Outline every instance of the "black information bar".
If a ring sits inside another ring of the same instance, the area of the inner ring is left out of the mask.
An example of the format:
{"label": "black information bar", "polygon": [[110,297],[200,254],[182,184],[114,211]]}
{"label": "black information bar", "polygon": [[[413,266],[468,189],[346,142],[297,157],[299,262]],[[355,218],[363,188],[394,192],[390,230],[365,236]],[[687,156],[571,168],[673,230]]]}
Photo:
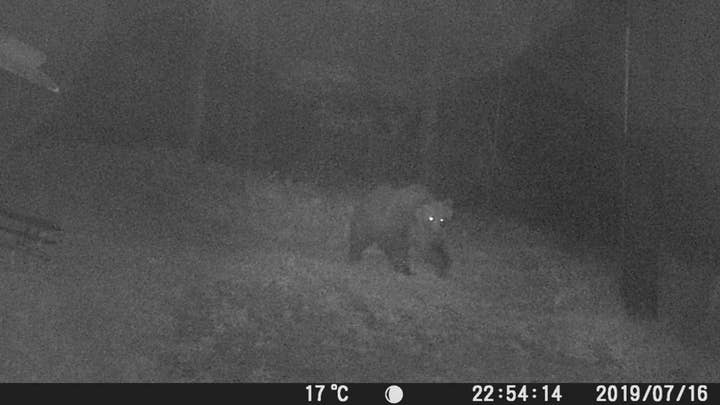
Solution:
{"label": "black information bar", "polygon": [[106,400],[134,401],[139,399],[170,398],[182,398],[184,402],[223,404],[263,403],[300,404],[504,404],[720,404],[720,383],[602,383],[502,383],[437,383],[251,383],[223,384],[0,384],[0,394],[6,398],[22,398],[26,403],[34,397],[52,398],[56,401],[69,401],[90,400],[105,404]]}

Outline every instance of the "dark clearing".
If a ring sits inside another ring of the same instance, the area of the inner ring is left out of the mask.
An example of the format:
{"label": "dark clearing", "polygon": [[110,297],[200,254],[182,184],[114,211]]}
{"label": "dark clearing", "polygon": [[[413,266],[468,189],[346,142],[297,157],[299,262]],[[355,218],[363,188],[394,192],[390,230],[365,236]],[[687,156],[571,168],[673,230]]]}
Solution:
{"label": "dark clearing", "polygon": [[307,384],[394,383],[720,382],[720,70],[720,3],[714,0],[638,1],[550,0],[524,1],[375,0],[0,0],[0,382],[297,382],[300,402]]}

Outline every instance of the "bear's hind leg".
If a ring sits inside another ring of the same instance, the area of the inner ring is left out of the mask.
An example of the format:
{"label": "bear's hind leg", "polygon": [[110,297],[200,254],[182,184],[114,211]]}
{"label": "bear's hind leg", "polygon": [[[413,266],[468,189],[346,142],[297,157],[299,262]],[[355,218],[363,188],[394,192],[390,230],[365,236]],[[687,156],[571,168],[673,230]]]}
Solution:
{"label": "bear's hind leg", "polygon": [[387,239],[381,243],[381,248],[390,261],[395,271],[407,275],[412,275],[409,264],[409,247],[407,241],[400,239]]}

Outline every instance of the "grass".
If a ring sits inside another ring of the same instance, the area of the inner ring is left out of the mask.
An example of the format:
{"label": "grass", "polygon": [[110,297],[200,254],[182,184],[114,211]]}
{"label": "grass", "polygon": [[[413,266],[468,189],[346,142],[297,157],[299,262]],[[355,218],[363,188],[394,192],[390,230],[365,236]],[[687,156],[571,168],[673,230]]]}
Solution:
{"label": "grass", "polygon": [[422,263],[413,263],[417,274],[409,278],[392,272],[382,254],[371,249],[357,266],[345,263],[345,243],[349,213],[359,193],[327,190],[261,173],[237,173],[223,165],[194,163],[184,154],[166,150],[137,151],[83,144],[16,153],[0,163],[0,179],[7,205],[61,222],[67,233],[63,244],[50,251],[54,259],[47,264],[26,256],[10,264],[8,251],[0,253],[0,381],[575,381],[719,381],[717,346],[693,345],[675,335],[667,322],[642,323],[626,318],[620,307],[613,262],[605,258],[558,248],[557,238],[508,219],[461,212],[449,232],[449,249],[455,261],[448,279],[439,279]]}

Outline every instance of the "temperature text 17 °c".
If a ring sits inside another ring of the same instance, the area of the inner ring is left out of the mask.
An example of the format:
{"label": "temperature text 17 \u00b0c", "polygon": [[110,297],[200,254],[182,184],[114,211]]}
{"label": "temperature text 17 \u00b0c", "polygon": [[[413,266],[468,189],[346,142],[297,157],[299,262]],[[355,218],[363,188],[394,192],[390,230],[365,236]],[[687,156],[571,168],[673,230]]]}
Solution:
{"label": "temperature text 17 \u00b0c", "polygon": [[306,385],[307,397],[307,402],[311,402],[322,403],[325,390],[326,386],[330,388],[330,395],[335,395],[338,402],[344,402],[348,401],[349,397],[349,389],[346,385],[332,384],[328,385],[322,384],[317,384],[313,385]]}

